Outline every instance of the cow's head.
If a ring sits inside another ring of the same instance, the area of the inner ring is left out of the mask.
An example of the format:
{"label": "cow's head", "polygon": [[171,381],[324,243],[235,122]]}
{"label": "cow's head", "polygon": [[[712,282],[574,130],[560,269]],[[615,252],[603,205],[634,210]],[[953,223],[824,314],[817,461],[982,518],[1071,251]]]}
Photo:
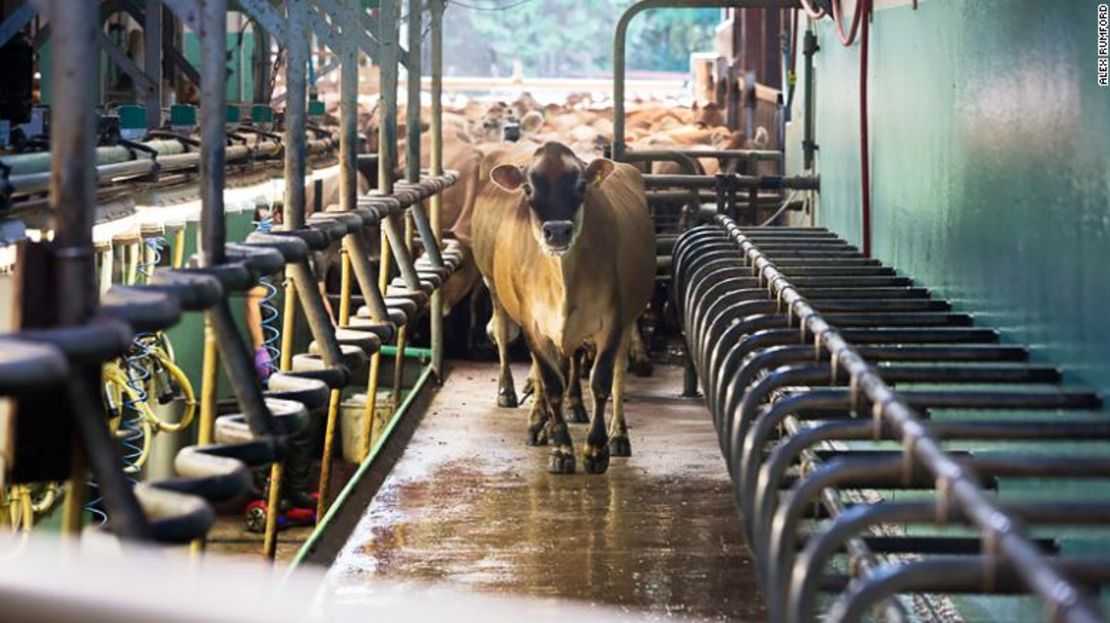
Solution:
{"label": "cow's head", "polygon": [[577,241],[583,222],[582,209],[588,195],[611,174],[615,166],[612,161],[600,158],[586,164],[562,143],[550,142],[538,148],[528,166],[505,164],[495,167],[490,174],[491,180],[501,188],[509,192],[520,192],[524,195],[522,199],[529,207],[533,234],[542,249],[549,255],[560,256],[568,252]]}

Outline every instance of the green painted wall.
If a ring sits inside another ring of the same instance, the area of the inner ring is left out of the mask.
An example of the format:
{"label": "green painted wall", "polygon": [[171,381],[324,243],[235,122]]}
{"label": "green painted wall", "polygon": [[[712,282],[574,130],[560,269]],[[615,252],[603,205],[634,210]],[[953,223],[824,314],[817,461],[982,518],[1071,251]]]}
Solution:
{"label": "green painted wall", "polygon": [[[1096,0],[922,0],[916,12],[909,5],[877,10],[873,20],[870,77],[873,229],[874,254],[1007,332],[1007,339],[1034,344],[1039,357],[1060,363],[1073,378],[1110,391],[1110,332],[1102,328],[1105,310],[1110,309],[1110,92],[1096,84]],[[858,47],[842,48],[828,19],[817,25],[821,50],[816,54],[818,169],[823,178],[817,221],[859,242]],[[801,134],[802,58],[798,58],[799,84],[790,136],[795,154],[788,160],[796,171]]]}
{"label": "green painted wall", "polygon": [[[872,170],[872,238],[874,255],[979,317],[979,323],[1002,327],[1006,341],[1032,344],[1037,358],[1061,365],[1071,380],[1110,392],[1110,333],[1102,327],[1110,305],[1110,89],[1096,86],[1096,0],[921,0],[917,11],[908,5],[877,9],[873,22],[869,73]],[[817,169],[823,179],[816,220],[856,243],[861,241],[858,89],[859,45],[844,49],[837,39],[831,20],[817,24],[820,49],[815,58]],[[1038,621],[1043,615],[1033,598],[958,598],[959,609],[968,621]],[[1079,500],[1091,494],[1092,483],[1011,479],[1003,483],[1002,496],[1023,498],[1067,491]],[[804,90],[803,58],[798,56],[798,82],[788,134],[788,170],[800,171]],[[1065,551],[1105,552],[1110,545],[1100,534],[1054,530]],[[1019,444],[998,444],[998,450],[1030,451]],[[965,411],[936,416],[971,417]]]}

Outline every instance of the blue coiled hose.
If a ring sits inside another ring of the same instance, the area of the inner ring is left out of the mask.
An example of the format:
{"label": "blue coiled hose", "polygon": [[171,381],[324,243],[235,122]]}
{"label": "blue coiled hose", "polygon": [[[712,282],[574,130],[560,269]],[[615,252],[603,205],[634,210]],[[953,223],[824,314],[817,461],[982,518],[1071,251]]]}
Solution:
{"label": "blue coiled hose", "polygon": [[[152,352],[147,343],[158,336],[147,332],[135,335],[130,347],[123,357],[128,386],[134,393],[134,398],[122,392],[122,418],[120,426],[124,465],[132,484],[136,484],[146,436],[142,425],[144,416],[139,405],[148,401],[147,387],[151,378]],[[138,282],[147,283],[156,266],[161,262],[162,251],[167,241],[162,237],[152,237],[143,242],[152,254],[150,262],[141,262],[138,266]],[[101,507],[102,497],[93,495],[85,508],[101,526],[109,518]],[[87,483],[93,491],[99,490],[95,482],[91,477]]]}
{"label": "blue coiled hose", "polygon": [[[259,281],[259,285],[264,288],[265,294],[259,303],[261,319],[261,327],[263,338],[262,347],[266,350],[270,360],[269,369],[270,374],[277,372],[277,363],[280,359],[280,330],[278,322],[281,313],[273,303],[278,293],[278,287],[267,277],[262,277]],[[263,232],[268,232],[272,230],[273,221],[271,216],[261,216],[259,220],[255,221],[256,231]]]}

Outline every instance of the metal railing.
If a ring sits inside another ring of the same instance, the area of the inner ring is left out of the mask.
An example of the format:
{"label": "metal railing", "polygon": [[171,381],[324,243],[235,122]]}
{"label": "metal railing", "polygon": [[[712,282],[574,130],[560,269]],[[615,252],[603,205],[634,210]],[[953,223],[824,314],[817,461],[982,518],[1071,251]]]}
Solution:
{"label": "metal railing", "polygon": [[[825,620],[858,621],[877,603],[888,620],[906,620],[906,603],[888,598],[896,593],[1027,592],[1040,596],[1051,620],[1099,621],[1103,616],[1086,589],[1110,582],[1108,561],[1060,556],[1055,541],[1032,538],[1024,525],[1108,526],[1110,501],[1053,499],[1011,502],[987,493],[1006,477],[1110,479],[1110,458],[1096,446],[1084,453],[1052,448],[1055,442],[1096,442],[1110,439],[1110,425],[1083,415],[1102,406],[1099,394],[1060,387],[1061,373],[1053,367],[1029,364],[1024,347],[998,345],[998,331],[972,326],[972,316],[953,312],[949,304],[822,229],[743,228],[722,213],[715,224],[692,229],[679,238],[674,251],[674,298],[734,484],[773,619],[804,622],[816,618],[819,592],[839,593]],[[959,523],[978,532],[976,537],[872,529],[893,524],[943,527]],[[935,408],[1033,412],[1031,417],[932,418]],[[857,576],[828,575],[825,565],[846,547]],[[931,490],[932,501],[888,500],[877,490]],[[1031,454],[1001,452],[991,443],[1030,443]],[[972,450],[947,450],[943,442],[959,440]],[[929,385],[895,390],[891,383]],[[829,521],[809,525],[806,517]]]}

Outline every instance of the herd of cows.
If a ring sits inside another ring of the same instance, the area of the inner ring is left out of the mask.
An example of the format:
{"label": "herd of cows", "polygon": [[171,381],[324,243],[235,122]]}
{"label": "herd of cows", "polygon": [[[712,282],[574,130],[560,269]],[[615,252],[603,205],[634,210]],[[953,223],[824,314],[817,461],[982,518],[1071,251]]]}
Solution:
{"label": "herd of cows", "polygon": [[[443,112],[443,167],[459,172],[459,182],[443,194],[441,215],[446,236],[460,240],[466,256],[460,268],[443,287],[444,314],[464,300],[476,300],[477,292],[488,293],[493,315],[486,331],[497,346],[500,363],[497,404],[515,408],[519,402],[509,365],[509,344],[522,335],[533,360],[528,386],[535,390],[526,439],[530,445],[552,445],[549,472],[574,473],[576,460],[566,421],[589,423],[582,464],[587,473],[605,473],[611,456],[630,456],[631,450],[623,413],[623,384],[630,357],[638,370],[651,368],[637,322],[653,295],[655,271],[655,229],[648,211],[642,173],[673,173],[669,163],[655,163],[650,171],[602,158],[603,147],[613,141],[612,109],[593,106],[587,98],[570,97],[566,103],[543,105],[526,94],[512,102],[474,102]],[[686,107],[657,103],[630,105],[626,119],[626,140],[631,149],[728,149],[761,147],[767,133],[757,132],[754,142],[727,128],[721,109],[714,104]],[[377,152],[377,120],[374,111],[361,116],[367,152]],[[587,359],[592,360],[589,381],[592,412],[587,414],[580,381]],[[421,152],[426,167],[431,145],[430,132],[423,128]],[[699,159],[708,174],[720,168],[715,158]],[[604,414],[609,397],[613,397],[613,418],[607,427]],[[325,206],[336,196],[337,190],[325,190]],[[367,170],[364,181],[369,184],[377,172]]]}

